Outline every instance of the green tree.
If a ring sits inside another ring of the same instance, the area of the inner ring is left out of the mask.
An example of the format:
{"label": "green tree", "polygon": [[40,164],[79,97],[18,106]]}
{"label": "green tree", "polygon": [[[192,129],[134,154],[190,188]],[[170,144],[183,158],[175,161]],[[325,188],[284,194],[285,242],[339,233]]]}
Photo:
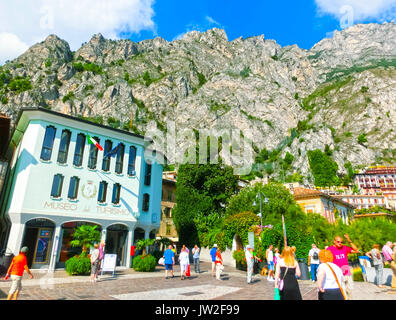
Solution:
{"label": "green tree", "polygon": [[101,236],[100,231],[96,230],[98,226],[84,225],[79,226],[81,227],[76,228],[73,234],[73,240],[69,243],[73,247],[82,247],[82,255],[86,254],[87,249],[91,248],[96,243],[100,241]]}
{"label": "green tree", "polygon": [[176,200],[177,204],[173,210],[173,216],[175,225],[178,232],[181,244],[192,245],[199,241],[198,232],[194,218],[201,216],[207,216],[214,214],[220,217],[224,215],[226,205],[231,197],[237,190],[237,178],[233,173],[233,168],[220,164],[182,164],[178,170],[178,180],[176,186]]}
{"label": "green tree", "polygon": [[311,171],[314,177],[314,182],[315,186],[319,186],[321,187],[339,185],[340,181],[339,177],[337,176],[338,164],[329,156],[318,149],[314,150],[307,151],[307,154]]}
{"label": "green tree", "polygon": [[146,253],[146,248],[154,244],[155,243],[155,239],[141,239],[136,242],[136,247],[138,250],[142,250],[142,256],[144,256],[148,253]]}

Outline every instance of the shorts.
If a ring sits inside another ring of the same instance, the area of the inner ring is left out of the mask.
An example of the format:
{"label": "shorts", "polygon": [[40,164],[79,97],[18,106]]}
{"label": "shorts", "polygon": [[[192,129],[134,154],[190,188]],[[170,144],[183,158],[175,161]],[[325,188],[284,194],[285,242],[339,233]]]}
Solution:
{"label": "shorts", "polygon": [[269,269],[270,270],[274,270],[274,262],[272,261],[270,261],[268,265]]}
{"label": "shorts", "polygon": [[10,289],[9,294],[13,294],[17,291],[20,291],[22,288],[22,276],[12,275],[11,276],[12,284]]}
{"label": "shorts", "polygon": [[165,270],[173,270],[173,264],[165,264]]}

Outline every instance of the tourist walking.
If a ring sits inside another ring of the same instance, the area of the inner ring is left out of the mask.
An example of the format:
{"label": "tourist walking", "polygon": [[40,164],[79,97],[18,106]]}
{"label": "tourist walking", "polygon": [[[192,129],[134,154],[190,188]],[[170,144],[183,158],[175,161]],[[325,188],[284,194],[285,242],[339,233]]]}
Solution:
{"label": "tourist walking", "polygon": [[163,256],[164,260],[165,268],[165,279],[168,279],[168,272],[170,271],[173,279],[174,275],[173,267],[175,263],[175,253],[173,250],[172,244],[171,246],[170,244],[167,250],[166,249]]}
{"label": "tourist walking", "polygon": [[311,278],[312,282],[318,281],[317,280],[317,270],[319,266],[320,262],[319,258],[319,254],[320,250],[317,248],[316,244],[312,244],[312,247],[309,252],[308,257],[308,264],[310,267]]}
{"label": "tourist walking", "polygon": [[220,249],[218,247],[216,253],[215,257],[216,273],[216,278],[217,280],[221,280],[221,275],[222,271],[224,268],[223,263],[223,259],[221,255]]}
{"label": "tourist walking", "polygon": [[217,245],[218,244],[214,244],[212,249],[211,249],[210,253],[212,264],[212,276],[215,276],[215,268],[216,264],[215,263],[216,259]]}
{"label": "tourist walking", "polygon": [[102,240],[99,246],[99,261],[97,270],[96,275],[96,279],[100,278],[98,277],[99,273],[102,268],[103,261],[104,257],[104,250],[105,242],[103,241]]}
{"label": "tourist walking", "polygon": [[22,279],[24,271],[26,271],[31,279],[33,279],[33,275],[30,271],[27,265],[27,260],[26,255],[28,251],[28,247],[23,247],[20,251],[19,255],[18,255],[13,258],[6,275],[3,280],[7,280],[11,275],[12,284],[6,300],[17,300],[17,299],[22,288]]}
{"label": "tourist walking", "polygon": [[391,263],[393,259],[392,258],[393,252],[392,247],[392,243],[393,242],[389,241],[382,247],[382,253],[386,263],[389,264]]}
{"label": "tourist walking", "polygon": [[199,259],[200,255],[200,250],[198,246],[196,244],[192,250],[194,265],[194,269],[195,273],[200,273],[200,263]]}
{"label": "tourist walking", "polygon": [[96,282],[97,280],[97,275],[99,263],[99,245],[97,244],[96,243],[90,257],[91,267],[91,272],[90,281],[92,282]]}
{"label": "tourist walking", "polygon": [[275,278],[275,288],[279,290],[280,298],[282,300],[302,300],[302,298],[296,276],[301,276],[301,272],[298,264],[294,256],[292,248],[287,246],[283,250],[276,267]]}
{"label": "tourist walking", "polygon": [[245,256],[247,264],[247,282],[249,285],[252,281],[252,277],[254,266],[254,258],[253,249],[248,245],[247,244],[245,252]]}
{"label": "tourist walking", "polygon": [[273,250],[273,245],[269,245],[269,247],[266,251],[266,256],[268,267],[268,271],[269,269],[267,280],[273,282],[271,281],[275,281],[274,276],[274,260],[273,253],[272,248]]}
{"label": "tourist walking", "polygon": [[339,236],[334,237],[333,245],[326,248],[331,251],[334,258],[333,263],[340,267],[343,272],[343,278],[345,290],[345,295],[347,300],[352,300],[352,283],[353,281],[350,269],[348,263],[347,255],[350,253],[358,253],[359,251],[357,247],[351,240],[347,234],[343,235],[349,243],[351,247],[343,245],[343,238]]}
{"label": "tourist walking", "polygon": [[337,265],[333,263],[334,258],[332,253],[328,250],[320,250],[319,254],[319,258],[321,263],[318,268],[317,278],[318,294],[318,300],[345,300],[344,294],[343,281],[343,273],[341,269]]}
{"label": "tourist walking", "polygon": [[179,255],[179,259],[181,272],[181,280],[184,280],[186,277],[186,272],[190,264],[189,259],[189,254],[185,245],[183,245],[181,251]]}
{"label": "tourist walking", "polygon": [[377,286],[380,288],[385,288],[383,284],[383,262],[381,254],[379,250],[380,250],[380,245],[378,244],[374,244],[372,250],[366,253],[367,254],[365,255],[370,257],[373,263],[373,265],[375,269]]}

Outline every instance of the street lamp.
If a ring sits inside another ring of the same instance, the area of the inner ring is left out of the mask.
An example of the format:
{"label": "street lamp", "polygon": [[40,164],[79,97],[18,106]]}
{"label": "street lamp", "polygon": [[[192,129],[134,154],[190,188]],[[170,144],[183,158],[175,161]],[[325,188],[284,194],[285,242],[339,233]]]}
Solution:
{"label": "street lamp", "polygon": [[[260,211],[259,215],[261,220],[261,224],[260,229],[262,233],[263,222],[262,217],[262,201],[265,204],[269,202],[269,199],[265,197],[265,195],[260,192],[256,195],[256,200],[258,197],[258,199],[260,203]],[[256,201],[254,201],[253,204],[253,206],[256,206]]]}

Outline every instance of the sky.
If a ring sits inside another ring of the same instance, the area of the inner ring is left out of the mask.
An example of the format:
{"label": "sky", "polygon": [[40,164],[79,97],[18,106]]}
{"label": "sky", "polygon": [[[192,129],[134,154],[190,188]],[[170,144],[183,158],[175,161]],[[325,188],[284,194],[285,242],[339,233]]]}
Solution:
{"label": "sky", "polygon": [[72,50],[77,50],[83,42],[88,42],[93,35],[100,32],[105,38],[112,39],[126,38],[136,42],[157,37],[161,37],[168,41],[179,39],[187,32],[195,30],[202,32],[217,27],[225,30],[230,41],[240,37],[246,38],[263,34],[266,39],[272,39],[283,46],[297,44],[300,48],[309,49],[323,38],[331,37],[334,30],[341,30],[358,23],[372,23],[396,22],[396,0],[280,0],[276,1],[260,0],[202,0],[198,1],[188,0],[38,0],[0,0],[0,65],[19,56],[35,43],[42,41],[50,34],[55,34],[68,42]]}

